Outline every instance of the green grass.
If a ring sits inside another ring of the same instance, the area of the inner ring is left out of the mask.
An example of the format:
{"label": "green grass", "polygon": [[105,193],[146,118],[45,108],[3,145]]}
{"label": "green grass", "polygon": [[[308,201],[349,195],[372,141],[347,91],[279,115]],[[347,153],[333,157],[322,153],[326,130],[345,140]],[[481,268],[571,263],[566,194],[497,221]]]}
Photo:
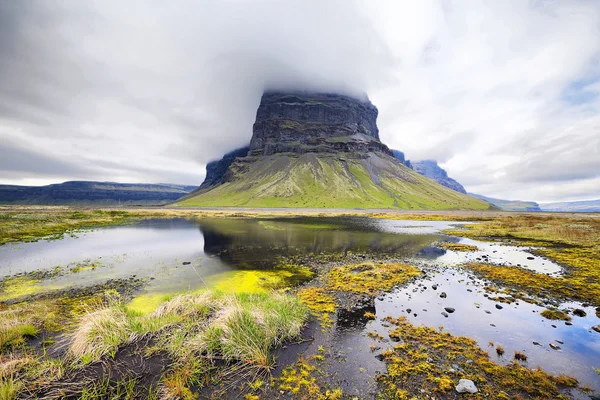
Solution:
{"label": "green grass", "polygon": [[386,155],[380,154],[382,166],[376,168],[379,182],[374,181],[365,160],[349,158],[342,160],[333,156],[309,153],[296,158],[282,155],[261,158],[239,165],[233,164],[231,168],[235,176],[232,180],[211,190],[183,200],[176,205],[183,206],[221,206],[319,208],[375,208],[434,209],[438,210],[459,209],[486,210],[490,207],[488,203],[459,193],[440,185],[408,168]]}

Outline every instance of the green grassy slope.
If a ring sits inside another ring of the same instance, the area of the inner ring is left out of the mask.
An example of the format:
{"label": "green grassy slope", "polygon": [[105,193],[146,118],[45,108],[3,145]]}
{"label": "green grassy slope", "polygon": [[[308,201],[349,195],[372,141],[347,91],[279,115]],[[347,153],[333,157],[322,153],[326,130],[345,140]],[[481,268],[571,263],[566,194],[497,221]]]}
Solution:
{"label": "green grassy slope", "polygon": [[368,159],[343,158],[337,155],[308,153],[299,156],[282,154],[258,158],[248,157],[237,161],[229,168],[234,177],[229,181],[208,191],[195,192],[178,202],[178,206],[235,206],[258,207],[361,208],[441,209],[487,209],[491,206],[485,202],[444,187],[408,168],[395,159],[383,153],[371,153]]}

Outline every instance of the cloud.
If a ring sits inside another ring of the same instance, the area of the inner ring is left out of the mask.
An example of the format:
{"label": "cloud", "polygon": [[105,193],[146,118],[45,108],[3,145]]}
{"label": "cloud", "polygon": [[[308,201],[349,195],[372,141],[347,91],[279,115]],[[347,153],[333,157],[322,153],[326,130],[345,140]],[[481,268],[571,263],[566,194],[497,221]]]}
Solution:
{"label": "cloud", "polygon": [[[28,168],[13,158],[2,163],[3,181],[48,183],[55,180],[90,179],[200,184],[204,174],[204,164],[249,141],[260,94],[266,88],[303,88],[360,95],[367,93],[380,110],[380,136],[390,147],[402,150],[412,159],[434,158],[470,190],[498,197],[511,197],[516,186],[525,199],[560,200],[570,197],[600,197],[600,188],[588,185],[600,176],[597,159],[600,80],[600,3],[588,0],[524,2],[520,0],[500,1],[451,0],[395,1],[347,1],[219,0],[166,2],[133,0],[124,4],[113,0],[84,2],[34,0],[30,2],[0,2],[0,133],[2,141],[32,152]],[[572,192],[551,189],[557,185],[574,188]],[[7,146],[1,147],[0,158],[8,154]]]}

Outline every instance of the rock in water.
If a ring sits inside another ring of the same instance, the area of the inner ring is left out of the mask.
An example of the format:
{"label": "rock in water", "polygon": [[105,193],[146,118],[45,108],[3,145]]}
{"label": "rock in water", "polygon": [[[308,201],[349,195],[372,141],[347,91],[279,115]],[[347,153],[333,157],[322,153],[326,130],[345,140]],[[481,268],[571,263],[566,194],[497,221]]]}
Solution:
{"label": "rock in water", "polygon": [[456,387],[456,391],[459,393],[469,393],[473,394],[478,392],[478,390],[473,381],[466,379],[460,379],[459,383]]}
{"label": "rock in water", "polygon": [[327,93],[269,91],[263,94],[257,113],[249,146],[227,154],[222,160],[208,164],[205,182],[196,190],[177,203],[183,206],[236,206],[259,207],[385,208],[488,209],[489,204],[442,186],[409,168],[393,156],[392,151],[380,141],[376,120],[379,111],[365,96],[356,98],[344,95]]}

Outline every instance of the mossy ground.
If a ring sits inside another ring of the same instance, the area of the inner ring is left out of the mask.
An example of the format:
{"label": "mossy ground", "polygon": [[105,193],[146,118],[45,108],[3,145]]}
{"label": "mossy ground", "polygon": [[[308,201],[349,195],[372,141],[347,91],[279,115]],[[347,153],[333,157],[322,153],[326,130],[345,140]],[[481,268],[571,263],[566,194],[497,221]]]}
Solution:
{"label": "mossy ground", "polygon": [[330,327],[333,322],[330,314],[334,313],[339,303],[338,298],[343,292],[374,297],[390,290],[394,287],[406,283],[413,278],[421,274],[419,269],[410,265],[397,263],[375,262],[367,262],[358,264],[352,264],[331,268],[329,272],[320,277],[314,285],[302,288],[297,291],[298,298],[316,315],[324,329]]}
{"label": "mossy ground", "polygon": [[[183,299],[157,295],[152,309],[139,310],[111,297],[90,297],[90,303],[69,300],[67,305],[57,299],[36,299],[36,308],[21,304],[0,307],[0,312],[12,313],[16,316],[0,320],[17,321],[13,332],[7,328],[0,363],[0,391],[9,399],[24,393],[40,393],[60,385],[73,385],[75,367],[88,371],[97,359],[110,365],[119,360],[119,352],[136,343],[137,358],[164,357],[170,362],[155,386],[144,387],[144,394],[134,387],[139,383],[135,375],[88,380],[76,387],[78,397],[100,398],[118,393],[121,398],[132,391],[146,398],[168,397],[193,398],[199,388],[221,383],[232,376],[224,377],[222,366],[240,363],[251,367],[233,372],[234,380],[245,388],[248,399],[263,398],[260,382],[269,387],[269,379],[254,379],[254,373],[272,364],[271,350],[274,342],[267,340],[261,323],[279,321],[276,326],[290,326],[278,319],[283,316],[256,318],[262,307],[248,298],[240,299],[242,312],[229,314],[210,300],[208,304],[199,302],[195,293]],[[437,397],[451,397],[460,374],[449,375],[445,368],[426,369],[422,359],[426,353],[441,366],[460,359],[457,352],[471,358],[474,362],[461,367],[489,398],[520,398],[560,398],[559,388],[573,386],[573,379],[561,377],[554,378],[538,370],[529,370],[518,364],[503,367],[492,363],[471,339],[454,337],[445,333],[395,320],[394,330],[408,347],[397,347],[384,355],[392,367],[389,375],[379,378],[388,395],[409,398],[422,396],[410,383],[413,379]],[[466,236],[504,240],[501,236],[504,231],[513,242],[551,246],[547,255],[566,266],[567,276],[556,278],[513,267],[502,267],[473,264],[472,268],[500,283],[521,288],[539,296],[555,296],[594,302],[594,262],[597,258],[597,222],[578,219],[519,216],[520,222],[510,218],[485,216],[489,219],[470,230],[458,232]],[[417,277],[418,269],[402,264],[373,262],[340,266],[337,258],[337,265],[309,286],[298,290],[298,299],[317,314],[331,315],[339,305],[341,293],[372,296]],[[319,373],[319,358],[308,358],[282,375],[287,381],[272,381],[273,389],[278,393],[277,385],[286,384],[304,398],[339,398],[340,392],[321,383],[324,378]],[[69,345],[69,359],[43,357],[27,349],[28,335],[65,330],[83,335],[80,348]],[[239,218],[292,215],[287,212],[155,210],[137,210],[113,223],[121,223],[132,218],[225,216]],[[456,219],[467,220],[480,217],[465,215],[448,215],[341,212],[334,215],[370,215],[383,218],[438,220]],[[227,322],[219,327],[219,315],[225,319],[234,315],[239,316],[234,329],[251,326],[234,339],[239,343],[266,342],[270,346],[229,346],[225,343]],[[23,225],[26,240],[53,231],[43,228],[30,237],[27,225]],[[257,296],[259,305],[271,297],[265,293],[255,293],[243,296]],[[254,281],[270,286],[278,283],[258,278]],[[274,301],[271,311],[281,310],[282,305]],[[97,313],[93,318],[81,318],[88,313]],[[52,217],[40,223],[52,225]],[[8,241],[20,236],[13,231]],[[412,372],[410,380],[406,379],[407,368]],[[587,235],[567,232],[584,230]],[[66,224],[59,229],[75,229]],[[308,212],[317,217],[321,212]],[[86,340],[93,337],[101,340]]]}
{"label": "mossy ground", "polygon": [[[540,369],[528,369],[516,362],[509,365],[499,365],[491,361],[487,353],[477,346],[476,341],[470,338],[454,336],[446,332],[429,327],[411,325],[404,317],[397,318],[387,317],[386,321],[394,326],[389,333],[390,337],[400,342],[382,353],[388,368],[388,372],[379,376],[378,380],[385,390],[387,396],[400,399],[423,398],[424,395],[437,398],[457,398],[461,396],[454,389],[460,379],[471,379],[478,388],[478,393],[468,398],[512,399],[521,398],[557,399],[570,397],[562,395],[561,389],[577,386],[577,381],[572,378],[561,376],[555,377],[546,373]],[[452,365],[458,365],[460,369],[456,369]]]}
{"label": "mossy ground", "polygon": [[[307,316],[307,310],[294,296],[275,293],[233,294],[212,291],[199,294],[180,295],[160,304],[152,313],[144,315],[128,308],[117,298],[102,303],[80,315],[68,333],[69,339],[66,356],[60,359],[61,372],[41,377],[31,372],[52,360],[46,357],[35,356],[31,353],[21,352],[2,360],[0,371],[0,390],[11,391],[11,396],[23,395],[25,389],[31,397],[53,393],[64,396],[84,397],[95,392],[100,399],[131,386],[128,390],[138,396],[135,379],[123,381],[125,372],[133,377],[139,376],[138,370],[120,371],[118,381],[112,381],[110,375],[87,381],[82,385],[75,382],[79,370],[93,368],[93,363],[100,360],[119,369],[119,350],[135,344],[142,344],[136,351],[148,359],[157,354],[165,354],[170,362],[153,394],[162,398],[197,398],[193,391],[207,384],[223,383],[227,380],[249,384],[268,373],[274,362],[272,349],[283,342],[298,338]],[[45,308],[38,315],[45,315],[49,309]],[[31,317],[20,316],[32,322]],[[14,364],[23,364],[17,369]]]}
{"label": "mossy ground", "polygon": [[477,246],[457,243],[444,242],[439,246],[447,250],[462,252],[469,252],[476,251],[478,250]]}
{"label": "mossy ground", "polygon": [[586,302],[600,306],[600,219],[592,217],[532,215],[514,215],[468,225],[462,230],[450,230],[446,232],[451,234],[484,240],[509,241],[512,245],[531,246],[540,246],[535,252],[556,262],[565,268],[562,276],[549,276],[514,266],[495,266],[483,264],[471,264],[467,266],[483,276],[505,286],[514,287],[524,290],[536,296],[549,296],[560,299],[570,299]]}

